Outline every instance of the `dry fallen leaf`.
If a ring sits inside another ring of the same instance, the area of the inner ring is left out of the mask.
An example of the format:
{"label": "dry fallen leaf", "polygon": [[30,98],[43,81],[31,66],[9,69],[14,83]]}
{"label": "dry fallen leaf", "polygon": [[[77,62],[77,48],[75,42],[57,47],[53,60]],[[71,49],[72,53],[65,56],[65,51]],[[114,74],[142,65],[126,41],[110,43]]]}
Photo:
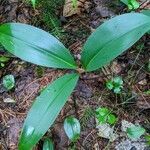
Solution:
{"label": "dry fallen leaf", "polygon": [[78,6],[74,7],[73,8],[73,4],[72,0],[66,0],[65,3],[63,11],[63,15],[64,17],[68,17],[74,15],[74,14],[78,14],[78,15],[87,8],[87,5],[89,5],[89,1],[88,3],[87,0],[77,0],[77,4],[76,5]]}

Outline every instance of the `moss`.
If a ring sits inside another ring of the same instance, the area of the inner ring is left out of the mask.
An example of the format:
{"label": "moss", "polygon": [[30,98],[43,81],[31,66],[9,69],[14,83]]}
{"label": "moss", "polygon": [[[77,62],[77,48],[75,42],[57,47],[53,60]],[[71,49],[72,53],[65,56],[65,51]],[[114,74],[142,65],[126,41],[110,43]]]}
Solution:
{"label": "moss", "polygon": [[41,16],[40,14],[39,18],[35,18],[34,23],[34,24],[38,24],[40,26],[42,25],[44,29],[50,32],[56,37],[60,39],[62,39],[63,35],[63,29],[61,28],[61,24],[60,20],[58,16],[59,16],[59,13],[61,8],[64,4],[64,0],[56,0],[58,1],[52,0],[38,0],[37,2],[37,6],[39,10],[40,8]]}

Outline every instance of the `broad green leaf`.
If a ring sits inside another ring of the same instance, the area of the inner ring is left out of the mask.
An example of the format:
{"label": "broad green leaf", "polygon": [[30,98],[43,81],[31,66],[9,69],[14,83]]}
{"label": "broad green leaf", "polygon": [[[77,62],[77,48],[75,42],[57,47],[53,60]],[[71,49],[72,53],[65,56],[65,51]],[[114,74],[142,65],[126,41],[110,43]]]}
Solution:
{"label": "broad green leaf", "polygon": [[106,22],[96,29],[96,31],[89,37],[84,46],[81,59],[83,66],[86,71],[92,71],[102,67],[107,64],[119,55],[129,48],[137,41],[149,30],[150,30],[150,17],[147,16],[143,14],[137,13],[128,13],[130,14],[126,14],[115,17]]}
{"label": "broad green leaf", "polygon": [[80,126],[80,122],[75,118],[70,116],[66,118],[64,122],[64,129],[69,139],[73,142],[75,142],[79,139],[81,127]]}
{"label": "broad green leaf", "polygon": [[3,85],[7,90],[11,90],[15,85],[15,80],[13,75],[7,75],[3,77]]}
{"label": "broad green leaf", "polygon": [[[150,17],[150,10],[146,9],[148,10],[144,10],[140,13],[144,13],[142,14],[146,15]],[[148,34],[150,34],[150,30],[149,29]]]}
{"label": "broad green leaf", "polygon": [[44,150],[54,150],[54,145],[51,139],[47,138],[44,140],[43,149]]}
{"label": "broad green leaf", "polygon": [[54,122],[62,108],[65,104],[69,96],[73,90],[77,82],[79,77],[78,74],[69,74],[71,75],[66,75],[56,80],[43,90],[40,96],[36,98],[36,100],[30,110],[28,114],[24,124],[23,129],[19,143],[19,150],[29,150],[33,148],[33,147],[40,139],[46,132],[49,128]]}
{"label": "broad green leaf", "polygon": [[0,26],[0,42],[9,52],[22,59],[26,61],[31,62],[38,65],[49,67],[57,68],[61,68],[76,69],[76,65],[73,59],[73,58],[69,52],[64,46],[61,42],[60,42],[54,37],[48,33],[42,30],[32,26],[24,24],[18,23],[7,23]]}
{"label": "broad green leaf", "polygon": [[145,133],[145,129],[140,126],[134,126],[126,129],[128,130],[126,131],[129,138],[133,139],[137,139],[141,137],[139,136],[141,136]]}
{"label": "broad green leaf", "polygon": [[150,10],[146,9],[148,10],[142,10],[141,14],[142,12],[145,16],[146,15],[150,17]]}

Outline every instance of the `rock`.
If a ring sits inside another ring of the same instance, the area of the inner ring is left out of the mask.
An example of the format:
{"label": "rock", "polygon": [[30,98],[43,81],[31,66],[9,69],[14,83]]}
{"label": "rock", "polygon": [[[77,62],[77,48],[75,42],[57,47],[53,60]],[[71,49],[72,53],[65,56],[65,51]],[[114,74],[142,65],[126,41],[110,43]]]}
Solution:
{"label": "rock", "polygon": [[8,131],[8,143],[9,143],[8,147],[12,149],[10,150],[16,150],[17,148],[19,135],[22,125],[22,121],[20,119],[16,118],[13,118],[9,120],[8,123],[8,128],[9,126]]}
{"label": "rock", "polygon": [[116,140],[118,138],[118,134],[114,133],[114,127],[112,127],[108,124],[106,123],[104,124],[100,124],[96,127],[98,130],[98,136],[101,137],[108,139],[112,142]]}
{"label": "rock", "polygon": [[148,80],[144,79],[139,82],[138,83],[138,84],[143,85],[147,85],[147,81]]}
{"label": "rock", "polygon": [[63,124],[56,124],[54,127],[53,131],[52,132],[54,136],[54,141],[57,143],[55,145],[57,146],[55,148],[60,150],[64,150],[65,148],[68,144],[66,143],[68,143],[68,139],[66,134],[65,133],[63,126]]}
{"label": "rock", "polygon": [[75,95],[78,97],[89,98],[92,96],[92,91],[91,90],[84,82],[80,81],[77,86],[76,89]]}
{"label": "rock", "polygon": [[136,126],[132,123],[125,120],[122,120],[121,123],[121,130],[124,132],[126,132],[127,128],[131,127],[134,126],[132,127]]}
{"label": "rock", "polygon": [[2,101],[4,101],[4,103],[15,103],[16,101],[14,99],[10,98],[6,98]]}
{"label": "rock", "polygon": [[111,11],[110,11],[108,7],[103,6],[99,5],[101,6],[97,6],[96,9],[96,13],[100,15],[100,16],[104,18],[107,17],[112,17],[116,15]]}
{"label": "rock", "polygon": [[94,3],[98,5],[106,4],[107,3],[108,4],[112,2],[111,0],[94,0]]}
{"label": "rock", "polygon": [[128,140],[130,139],[125,139],[127,140],[124,140],[120,142],[119,143],[119,144],[115,146],[115,150],[146,150],[144,149],[148,147],[147,146],[145,142],[143,142],[143,139],[142,139],[138,141],[133,141],[135,142]]}
{"label": "rock", "polygon": [[16,3],[20,0],[8,0],[10,4],[11,3]]}

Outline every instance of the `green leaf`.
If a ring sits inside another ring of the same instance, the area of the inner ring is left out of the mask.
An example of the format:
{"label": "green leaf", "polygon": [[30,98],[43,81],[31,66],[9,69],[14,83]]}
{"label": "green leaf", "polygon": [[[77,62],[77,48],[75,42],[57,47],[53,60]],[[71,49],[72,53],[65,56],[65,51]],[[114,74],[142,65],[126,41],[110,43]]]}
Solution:
{"label": "green leaf", "polygon": [[46,132],[49,128],[54,122],[62,108],[65,104],[69,96],[73,90],[78,80],[79,76],[78,74],[68,74],[56,80],[43,90],[40,96],[36,98],[36,100],[30,110],[28,114],[24,124],[23,129],[19,143],[19,150],[29,150],[33,148],[33,147],[40,139]]}
{"label": "green leaf", "polygon": [[48,33],[42,30],[32,26],[19,23],[8,23],[0,26],[0,42],[9,52],[22,59],[29,62],[39,65],[49,67],[57,68],[61,68],[76,69],[76,65],[73,59],[73,58],[69,52],[64,46],[61,42],[60,42],[54,37]]}
{"label": "green leaf", "polygon": [[128,14],[124,14],[113,18],[106,22],[96,29],[96,31],[89,37],[84,46],[81,59],[83,66],[86,71],[92,71],[102,67],[107,64],[130,47],[137,41],[149,30],[150,30],[150,17],[147,16],[139,13],[130,13]]}
{"label": "green leaf", "polygon": [[54,145],[51,139],[47,138],[45,140],[44,138],[43,150],[54,150]]}
{"label": "green leaf", "polygon": [[121,2],[128,6],[128,0],[120,0]]}
{"label": "green leaf", "polygon": [[150,10],[146,9],[148,10],[142,10],[141,14],[142,12],[145,16],[146,15],[150,17]]}
{"label": "green leaf", "polygon": [[69,139],[73,142],[75,142],[79,139],[80,133],[81,128],[80,125],[79,121],[75,118],[70,116],[71,117],[67,117],[64,122],[64,129]]}
{"label": "green leaf", "polygon": [[31,0],[33,6],[35,9],[36,0]]}
{"label": "green leaf", "polygon": [[75,0],[72,0],[72,2],[73,8],[77,9],[77,2],[79,1]]}
{"label": "green leaf", "polygon": [[132,10],[130,9],[135,9],[139,8],[140,4],[135,0],[119,0],[122,2],[129,7],[127,8],[129,9]]}
{"label": "green leaf", "polygon": [[113,124],[112,125],[116,123],[117,119],[115,115],[111,114],[109,115],[108,116],[107,120],[109,124]]}
{"label": "green leaf", "polygon": [[110,113],[110,110],[106,108],[102,107],[104,108],[98,108],[96,111],[96,116],[99,122],[102,123],[106,123],[107,122],[107,118]]}
{"label": "green leaf", "polygon": [[114,88],[113,81],[109,80],[108,82],[107,80],[106,87],[110,90],[112,90]]}
{"label": "green leaf", "polygon": [[133,9],[135,9],[139,8],[140,5],[139,2],[138,2],[135,0],[129,0],[130,4],[132,5]]}
{"label": "green leaf", "polygon": [[15,80],[13,75],[7,75],[3,77],[3,85],[7,90],[11,90],[15,85]]}
{"label": "green leaf", "polygon": [[126,129],[128,130],[126,131],[129,138],[133,139],[137,139],[141,137],[139,136],[141,136],[145,133],[145,129],[140,126],[134,126]]}
{"label": "green leaf", "polygon": [[9,61],[9,58],[4,56],[0,56],[0,62],[4,63]]}

